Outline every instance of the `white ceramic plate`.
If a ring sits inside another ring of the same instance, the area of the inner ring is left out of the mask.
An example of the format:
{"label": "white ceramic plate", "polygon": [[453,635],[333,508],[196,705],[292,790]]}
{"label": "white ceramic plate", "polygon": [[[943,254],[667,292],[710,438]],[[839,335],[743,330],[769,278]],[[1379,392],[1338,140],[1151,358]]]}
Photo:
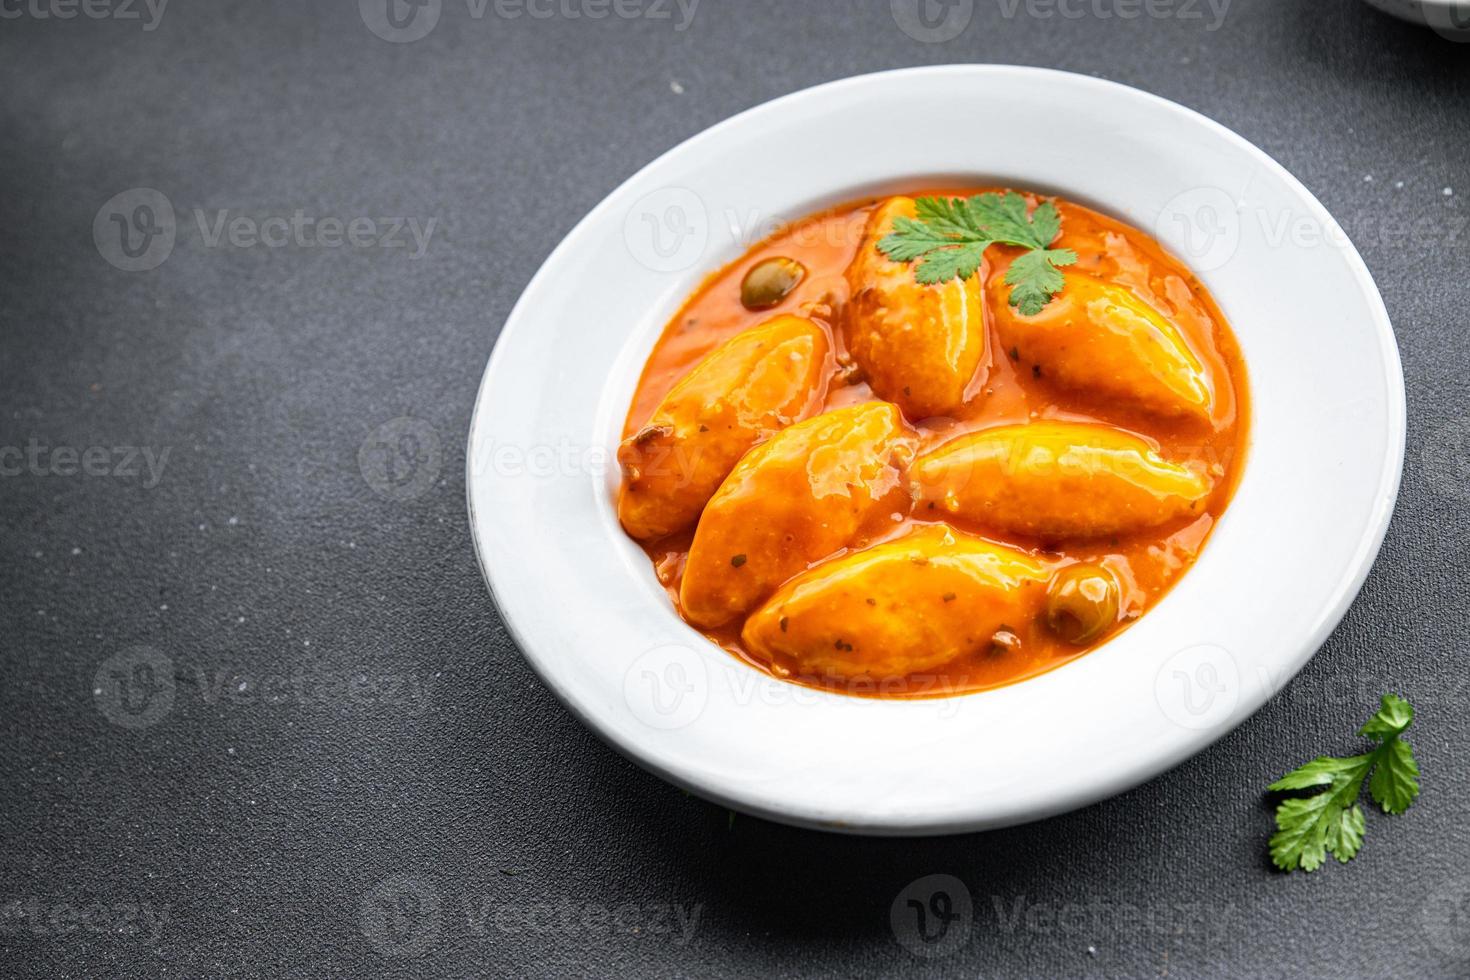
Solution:
{"label": "white ceramic plate", "polygon": [[[505,325],[482,382],[468,443],[468,497],[477,552],[503,619],[536,672],[576,715],[620,751],[669,781],[740,811],[807,826],[875,834],[949,833],[1025,822],[1106,798],[1176,765],[1237,725],[1301,668],[1343,616],[1377,553],[1397,495],[1405,438],[1404,386],[1391,325],[1368,271],[1327,211],[1285,170],[1239,136],[1180,106],[1120,85],[1072,74],[1009,66],[948,66],[865,75],[802,91],[748,111],[682,143],[621,185],[572,230],[531,282]],[[797,688],[746,667],[679,620],[644,555],[621,531],[615,517],[616,466],[610,463],[640,369],[667,319],[706,273],[737,257],[772,224],[872,192],[941,177],[1059,192],[1152,232],[1193,265],[1224,309],[1243,347],[1253,395],[1252,445],[1241,487],[1195,568],[1141,621],[1101,648],[1047,675],[992,692],[916,702],[861,699]]]}

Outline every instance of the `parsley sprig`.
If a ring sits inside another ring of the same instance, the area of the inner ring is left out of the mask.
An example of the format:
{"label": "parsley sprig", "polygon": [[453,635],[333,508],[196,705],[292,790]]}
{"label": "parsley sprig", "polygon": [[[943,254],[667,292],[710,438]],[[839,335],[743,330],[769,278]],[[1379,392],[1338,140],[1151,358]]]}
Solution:
{"label": "parsley sprig", "polygon": [[1012,261],[1004,281],[1012,287],[1009,302],[1025,315],[1035,315],[1064,287],[1060,268],[1077,262],[1074,250],[1049,248],[1060,232],[1061,218],[1053,201],[1042,202],[1028,216],[1026,200],[1019,194],[1010,191],[981,194],[967,198],[920,197],[916,201],[916,218],[896,218],[893,232],[877,242],[879,250],[896,262],[917,262],[914,275],[919,283],[934,284],[973,276],[981,264],[985,250],[994,243],[1029,249]]}
{"label": "parsley sprig", "polygon": [[1324,792],[1283,800],[1276,812],[1277,831],[1270,840],[1271,859],[1279,869],[1313,871],[1322,866],[1329,851],[1343,864],[1355,857],[1362,845],[1365,828],[1364,814],[1358,802],[1365,778],[1369,778],[1369,793],[1386,813],[1401,813],[1419,796],[1419,769],[1410,746],[1401,736],[1413,720],[1413,709],[1407,701],[1392,694],[1383,696],[1381,709],[1365,724],[1358,734],[1380,743],[1370,753],[1346,758],[1320,757],[1301,766],[1270,785],[1272,792],[1325,788]]}

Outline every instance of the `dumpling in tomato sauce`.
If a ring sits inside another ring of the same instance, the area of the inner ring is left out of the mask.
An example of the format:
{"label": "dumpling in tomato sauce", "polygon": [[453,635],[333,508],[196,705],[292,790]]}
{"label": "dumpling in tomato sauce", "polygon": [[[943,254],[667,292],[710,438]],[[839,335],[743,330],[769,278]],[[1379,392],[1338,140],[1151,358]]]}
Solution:
{"label": "dumpling in tomato sauce", "polygon": [[1170,318],[1126,287],[1079,272],[1063,272],[1064,288],[1037,314],[1026,317],[1008,303],[1010,290],[1000,269],[988,281],[999,341],[1016,361],[1032,365],[1037,375],[1063,387],[1092,392],[1160,417],[1186,417],[1205,422],[1213,421],[1217,404],[1216,382],[1213,372]]}
{"label": "dumpling in tomato sauce", "polygon": [[915,202],[909,197],[893,197],[878,207],[870,218],[858,253],[845,274],[851,291],[846,313],[845,336],[852,358],[864,371],[872,391],[881,398],[896,403],[910,420],[956,414],[965,404],[978,370],[986,360],[987,345],[981,275],[930,286],[917,282],[912,264],[893,262],[878,249],[876,244],[893,230],[895,218],[915,216]]}
{"label": "dumpling in tomato sauce", "polygon": [[1051,570],[1046,563],[1023,552],[941,525],[925,525],[898,539],[823,563],[789,581],[747,620],[741,638],[749,651],[767,660],[778,673],[851,680],[897,678],[934,670],[963,656],[988,653],[1005,641],[1027,642],[1035,633]]}
{"label": "dumpling in tomato sauce", "polygon": [[694,624],[712,629],[740,616],[809,564],[855,544],[861,533],[892,529],[894,518],[905,516],[910,506],[903,474],[913,455],[914,440],[894,406],[876,401],[833,411],[794,425],[746,454],[704,509],[691,546],[681,588],[681,608]]}
{"label": "dumpling in tomato sauce", "polygon": [[618,457],[624,476],[618,503],[619,520],[630,535],[641,540],[652,540],[689,528],[739,459],[753,446],[818,409],[831,346],[824,328],[809,319],[785,314],[735,336],[707,355],[668,393],[646,424],[619,446]]}
{"label": "dumpling in tomato sauce", "polygon": [[1199,513],[1214,487],[1202,464],[1182,465],[1163,459],[1150,443],[1126,431],[1102,424],[1042,420],[1028,424],[993,427],[961,436],[918,458],[911,469],[912,492],[920,513],[935,513],[989,530],[1035,536],[1051,540],[1123,534],[1156,526]]}

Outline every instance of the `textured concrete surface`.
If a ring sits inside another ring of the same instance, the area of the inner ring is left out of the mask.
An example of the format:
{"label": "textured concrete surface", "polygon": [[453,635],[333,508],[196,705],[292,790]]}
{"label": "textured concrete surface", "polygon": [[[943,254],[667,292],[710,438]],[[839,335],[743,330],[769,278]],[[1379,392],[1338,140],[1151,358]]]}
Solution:
{"label": "textured concrete surface", "polygon": [[[906,2],[769,2],[635,3],[522,9],[445,0],[387,22],[382,2],[176,2],[164,8],[6,0],[0,23],[0,447],[15,447],[0,485],[0,972],[8,976],[1174,976],[1470,976],[1470,686],[1466,514],[1470,511],[1469,268],[1470,50],[1346,0],[1258,0],[1165,4],[1134,20],[1115,2],[1052,6],[979,0],[954,38],[924,43],[899,29]],[[469,545],[462,452],[476,384],[506,313],[549,250],[610,188],[671,145],[745,107],[826,80],[887,67],[942,62],[1020,62],[1098,74],[1180,101],[1239,131],[1295,172],[1350,230],[1385,295],[1406,363],[1410,440],[1403,494],[1381,558],[1345,622],[1300,677],[1239,730],[1180,768],[1120,798],[1034,826],[945,840],[861,840],[736,819],[632,767],[577,724],[531,674],[492,609]],[[1405,816],[1370,814],[1366,849],[1354,864],[1286,878],[1268,868],[1266,782],[1313,754],[1354,750],[1354,730],[1389,688],[1413,700],[1425,795]],[[953,931],[933,950],[917,941],[908,897],[929,898],[931,874],[947,875]],[[162,197],[177,219],[171,250],[163,231]],[[138,232],[127,255],[111,213]]]}

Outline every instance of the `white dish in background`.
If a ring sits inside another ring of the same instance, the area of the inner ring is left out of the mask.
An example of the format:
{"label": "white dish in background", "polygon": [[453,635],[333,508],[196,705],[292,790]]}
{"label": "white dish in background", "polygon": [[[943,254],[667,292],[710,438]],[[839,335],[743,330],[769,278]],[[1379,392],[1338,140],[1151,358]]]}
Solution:
{"label": "white dish in background", "polygon": [[[786,96],[717,125],[668,152],[616,189],[571,231],[528,286],[501,333],[479,392],[468,445],[468,498],[477,553],[504,621],[538,675],[579,718],[630,759],[690,791],[741,811],[805,826],[874,834],[935,834],[1011,825],[1079,807],[1134,786],[1190,757],[1245,719],[1302,667],[1344,615],[1379,549],[1396,497],[1406,436],[1403,380],[1389,319],[1366,267],[1326,211],[1288,172],[1242,138],[1188,109],[1122,85],[1062,72],[1007,66],[946,66],[855,77]],[[854,698],[792,686],[744,665],[680,621],[642,552],[617,526],[613,453],[641,366],[669,316],[707,273],[738,257],[772,220],[796,218],[830,204],[939,177],[1055,192],[1149,230],[1194,267],[1227,315],[1244,352],[1253,403],[1251,448],[1238,492],[1196,565],[1143,619],[1102,647],[1046,675],[994,691],[919,702]]]}
{"label": "white dish in background", "polygon": [[1428,26],[1448,39],[1460,42],[1470,41],[1470,0],[1365,0],[1372,6],[1407,21],[1423,26]]}

